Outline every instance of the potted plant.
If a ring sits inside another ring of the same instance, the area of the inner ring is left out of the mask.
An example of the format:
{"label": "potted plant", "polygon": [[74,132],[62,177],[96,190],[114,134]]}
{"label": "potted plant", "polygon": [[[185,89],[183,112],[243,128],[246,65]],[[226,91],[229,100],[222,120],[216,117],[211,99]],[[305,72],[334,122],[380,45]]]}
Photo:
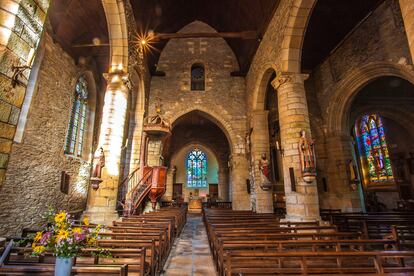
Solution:
{"label": "potted plant", "polygon": [[73,263],[74,257],[78,256],[83,248],[95,246],[102,227],[99,225],[95,227],[90,227],[88,218],[86,216],[79,225],[75,225],[69,214],[63,210],[57,213],[52,209],[50,209],[46,215],[48,222],[47,226],[45,230],[37,233],[33,238],[32,247],[34,256],[38,256],[43,254],[46,252],[51,252],[56,257],[55,270],[55,276],[70,276]]}

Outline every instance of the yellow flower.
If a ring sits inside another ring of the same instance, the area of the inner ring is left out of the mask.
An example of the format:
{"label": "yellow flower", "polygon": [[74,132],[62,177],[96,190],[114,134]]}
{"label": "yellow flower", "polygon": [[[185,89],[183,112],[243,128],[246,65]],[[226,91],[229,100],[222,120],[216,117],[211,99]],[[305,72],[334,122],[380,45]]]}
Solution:
{"label": "yellow flower", "polygon": [[43,233],[41,232],[37,232],[34,238],[34,242],[36,243],[36,242],[40,241],[40,240],[42,237]]}
{"label": "yellow flower", "polygon": [[59,230],[57,237],[57,240],[67,239],[69,235],[69,232],[63,229]]}
{"label": "yellow flower", "polygon": [[94,238],[90,238],[87,243],[88,243],[89,246],[92,246],[96,244],[96,239]]}
{"label": "yellow flower", "polygon": [[73,233],[81,234],[82,233],[82,229],[78,227],[74,228],[72,230]]}
{"label": "yellow flower", "polygon": [[47,249],[43,246],[37,246],[33,248],[33,252],[36,254],[41,254]]}
{"label": "yellow flower", "polygon": [[84,217],[83,221],[84,225],[89,226],[89,218],[88,217]]}
{"label": "yellow flower", "polygon": [[66,213],[62,211],[62,212],[59,213],[55,215],[55,219],[54,217],[55,222],[59,224],[65,221],[66,219]]}

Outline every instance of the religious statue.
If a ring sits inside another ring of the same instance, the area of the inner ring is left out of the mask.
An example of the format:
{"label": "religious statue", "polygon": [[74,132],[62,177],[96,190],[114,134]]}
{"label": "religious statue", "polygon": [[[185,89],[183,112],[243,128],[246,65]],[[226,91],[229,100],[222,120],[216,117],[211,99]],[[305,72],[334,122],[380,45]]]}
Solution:
{"label": "religious statue", "polygon": [[268,190],[270,189],[272,185],[269,179],[270,174],[269,171],[269,162],[266,157],[266,155],[267,154],[263,153],[260,160],[259,161],[259,166],[261,181],[261,185],[260,185],[263,190]]}
{"label": "religious statue", "polygon": [[316,177],[316,161],[314,151],[314,140],[310,139],[311,138],[306,137],[306,131],[302,130],[301,132],[300,130],[300,137],[298,146],[300,159],[301,168],[302,176],[305,182],[310,183],[314,181]]}
{"label": "religious statue", "polygon": [[94,162],[94,166],[93,170],[92,177],[97,178],[101,178],[101,176],[102,170],[105,165],[105,158],[104,151],[102,147],[100,147],[98,151],[95,153]]}

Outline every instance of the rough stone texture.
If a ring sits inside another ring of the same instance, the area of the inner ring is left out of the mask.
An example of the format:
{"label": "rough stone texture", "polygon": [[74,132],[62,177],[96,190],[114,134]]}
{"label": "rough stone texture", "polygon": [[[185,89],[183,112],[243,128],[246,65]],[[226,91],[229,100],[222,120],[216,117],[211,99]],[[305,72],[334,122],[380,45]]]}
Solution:
{"label": "rough stone texture", "polygon": [[411,57],[414,58],[414,2],[409,0],[399,0],[401,12],[404,20],[405,29],[407,36],[408,42],[410,49],[411,53]]}
{"label": "rough stone texture", "polygon": [[[191,111],[198,110],[206,114],[221,128],[229,140],[233,162],[237,162],[232,167],[230,185],[233,185],[233,201],[236,209],[251,209],[246,188],[246,180],[248,176],[247,161],[245,155],[246,110],[245,99],[245,87],[243,78],[230,76],[230,72],[239,70],[234,54],[226,43],[224,39],[214,38],[200,38],[198,39],[182,39],[170,40],[162,52],[158,64],[158,70],[166,73],[166,77],[153,77],[151,83],[151,93],[149,101],[149,114],[154,114],[154,105],[156,96],[161,98],[166,118],[173,122],[183,115]],[[206,80],[205,91],[190,91],[191,67],[194,63],[203,63],[205,67]],[[216,32],[212,28],[201,22],[196,21],[183,28],[180,32]]]}
{"label": "rough stone texture", "polygon": [[[320,199],[322,208],[338,208],[349,211],[358,211],[360,207],[360,200],[358,194],[350,189],[349,180],[347,173],[347,163],[352,159],[351,152],[351,138],[348,133],[353,123],[348,119],[342,120],[337,118],[349,118],[351,104],[342,104],[342,100],[351,102],[352,98],[361,87],[356,87],[349,96],[342,91],[342,87],[351,85],[346,85],[348,79],[356,83],[361,79],[366,78],[366,83],[381,75],[381,69],[384,75],[398,75],[399,70],[403,76],[405,70],[410,71],[404,64],[411,63],[410,53],[400,11],[396,1],[388,0],[382,4],[332,53],[328,56],[326,60],[313,71],[307,83],[307,98],[312,115],[311,120],[313,134],[317,141],[317,151],[318,160],[323,159],[322,163],[318,163],[320,174],[325,177],[328,185],[328,192],[321,192]],[[368,68],[372,65],[372,70],[380,73],[368,73]],[[344,110],[339,109],[338,106],[344,106]]]}
{"label": "rough stone texture", "polygon": [[[77,78],[84,70],[75,66],[74,62],[46,33],[45,42],[45,53],[39,73],[38,82],[38,88],[34,95],[27,123],[24,139],[21,144],[14,144],[9,161],[5,184],[0,190],[0,234],[18,234],[23,227],[38,227],[42,220],[40,216],[50,205],[70,211],[81,210],[85,207],[90,167],[90,162],[86,159],[70,157],[64,154],[64,148],[74,93],[75,85]],[[61,171],[65,171],[70,177],[69,195],[63,194],[60,190]],[[91,148],[84,148],[84,155],[88,158]],[[3,146],[8,148],[11,144],[7,143]]]}
{"label": "rough stone texture", "polygon": [[[11,82],[11,78],[13,74],[12,66],[19,66],[26,65],[31,49],[36,50],[40,39],[47,10],[49,5],[49,1],[16,1],[6,0],[1,2],[0,19],[1,30],[0,39],[0,121],[2,125],[0,129],[0,137],[6,138],[11,142],[13,139],[21,107],[24,99],[27,81],[31,70],[27,69],[23,72],[23,76],[19,78],[23,85],[12,87]],[[7,168],[7,161],[11,148],[9,147],[1,147],[1,152]],[[3,178],[0,178],[0,189],[1,187]]]}

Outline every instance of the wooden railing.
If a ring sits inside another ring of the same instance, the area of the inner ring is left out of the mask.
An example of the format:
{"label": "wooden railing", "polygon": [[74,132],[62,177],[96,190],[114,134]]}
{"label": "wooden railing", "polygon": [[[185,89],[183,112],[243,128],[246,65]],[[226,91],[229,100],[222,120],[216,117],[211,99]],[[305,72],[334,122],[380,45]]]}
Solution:
{"label": "wooden railing", "polygon": [[128,216],[134,214],[150,191],[151,187],[152,170],[147,171],[141,179],[139,173],[139,169],[135,169],[129,176],[129,177],[124,180],[122,184],[124,188],[127,188],[127,191],[123,197],[125,199],[125,203],[123,207],[123,215]]}

